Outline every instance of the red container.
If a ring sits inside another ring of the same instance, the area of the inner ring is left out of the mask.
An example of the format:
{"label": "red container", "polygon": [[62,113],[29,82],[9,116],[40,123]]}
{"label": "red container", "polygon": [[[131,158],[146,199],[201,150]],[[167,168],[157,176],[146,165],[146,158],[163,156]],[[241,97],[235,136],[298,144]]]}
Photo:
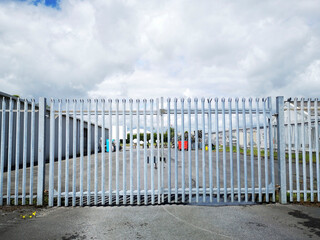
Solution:
{"label": "red container", "polygon": [[[180,152],[182,149],[182,141],[178,141],[178,148]],[[184,141],[184,150],[188,150],[188,141]]]}

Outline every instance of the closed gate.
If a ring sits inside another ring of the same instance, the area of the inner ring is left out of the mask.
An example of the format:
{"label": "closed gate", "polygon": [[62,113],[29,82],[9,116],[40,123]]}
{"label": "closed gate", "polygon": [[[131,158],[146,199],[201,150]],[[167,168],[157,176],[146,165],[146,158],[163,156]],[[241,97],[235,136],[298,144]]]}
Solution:
{"label": "closed gate", "polygon": [[2,110],[1,155],[1,205],[6,198],[9,205],[13,199],[15,204],[26,204],[26,198],[31,205],[36,197],[38,205],[44,202],[43,191],[48,190],[48,206],[104,205],[182,203],[200,204],[205,203],[245,203],[275,201],[274,143],[271,98],[261,99],[209,99],[185,99],[126,100],[51,100],[48,104],[44,98],[40,98],[39,105],[35,105],[34,101],[22,101],[24,108],[20,106],[20,100],[10,100],[8,109],[6,101],[2,101]]}

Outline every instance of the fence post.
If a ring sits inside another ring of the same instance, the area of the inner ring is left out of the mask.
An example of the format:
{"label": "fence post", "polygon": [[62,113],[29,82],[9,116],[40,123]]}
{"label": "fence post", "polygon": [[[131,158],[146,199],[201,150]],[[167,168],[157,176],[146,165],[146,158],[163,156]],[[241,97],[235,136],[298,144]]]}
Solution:
{"label": "fence post", "polygon": [[[273,112],[270,112],[270,117],[268,121],[269,131],[269,140],[270,162],[268,171],[271,172],[271,180],[268,181],[271,182],[273,191],[272,192],[272,202],[274,202],[276,201],[275,190],[275,180],[274,161],[274,138],[277,136],[273,136],[273,124],[272,120]],[[272,105],[272,97],[268,97],[268,108],[270,111],[273,110]]]}
{"label": "fence post", "polygon": [[44,201],[43,203],[44,198],[43,198],[45,183],[45,148],[46,128],[46,115],[45,117],[46,111],[46,98],[40,97],[39,100],[39,113],[38,111],[39,117],[39,126],[38,147],[38,169],[37,190],[37,205],[43,205]]}
{"label": "fence post", "polygon": [[280,97],[276,97],[276,101],[277,121],[277,144],[278,166],[278,172],[280,188],[280,203],[282,204],[286,204],[287,202],[287,197],[286,176],[286,169],[285,148],[285,139],[284,118],[284,97],[282,96]]}

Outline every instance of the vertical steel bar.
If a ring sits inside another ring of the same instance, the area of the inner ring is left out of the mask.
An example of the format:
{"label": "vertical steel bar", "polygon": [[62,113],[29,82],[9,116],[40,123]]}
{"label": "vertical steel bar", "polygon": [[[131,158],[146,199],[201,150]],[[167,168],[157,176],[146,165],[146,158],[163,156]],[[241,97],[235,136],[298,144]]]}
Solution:
{"label": "vertical steel bar", "polygon": [[313,177],[313,160],[312,143],[312,138],[311,133],[312,135],[311,117],[311,100],[312,99],[308,98],[308,126],[309,144],[309,170],[310,188],[311,202],[314,202],[314,194]]}
{"label": "vertical steel bar", "polygon": [[144,202],[146,206],[148,202],[147,195],[148,190],[147,181],[147,132],[147,127],[146,110],[147,100],[145,99],[143,99],[144,123],[144,134],[143,132],[144,140],[144,175]]}
{"label": "vertical steel bar", "polygon": [[185,139],[184,130],[184,98],[181,98],[181,157],[182,169],[181,173],[182,177],[182,201],[184,204],[185,200],[185,150],[184,144],[185,145],[184,137]]}
{"label": "vertical steel bar", "polygon": [[[208,99],[208,151],[209,169],[209,198],[211,203],[213,200],[213,181],[212,170],[213,172],[212,165],[212,121],[211,116],[212,118],[211,111],[211,104],[212,98]],[[191,159],[191,156],[190,157]]]}
{"label": "vertical steel bar", "polygon": [[257,131],[257,155],[258,161],[258,185],[259,191],[258,189],[259,195],[259,202],[262,202],[262,187],[261,170],[261,159],[260,142],[260,119],[259,110],[260,112],[259,105],[259,98],[256,98],[256,121],[257,127],[256,125]]}
{"label": "vertical steel bar", "polygon": [[4,159],[5,151],[5,136],[6,128],[5,130],[6,122],[6,101],[4,97],[3,96],[2,105],[2,112],[1,131],[1,155],[0,160],[1,164],[0,175],[0,206],[4,205],[3,204],[3,191],[4,173],[4,165],[5,157]]}
{"label": "vertical steel bar", "polygon": [[110,99],[108,100],[109,104],[109,133],[108,140],[106,144],[108,144],[107,148],[109,152],[109,205],[112,205],[112,167],[113,163],[112,154],[112,126],[113,128],[112,121],[112,99]]}
{"label": "vertical steel bar", "polygon": [[66,99],[66,149],[65,168],[65,206],[68,206],[69,198],[69,165],[70,147],[70,126],[69,107],[69,99]]}
{"label": "vertical steel bar", "polygon": [[105,159],[106,144],[105,146],[106,140],[106,136],[105,117],[105,99],[103,99],[101,100],[102,106],[102,135],[101,133],[102,138],[100,142],[101,144],[101,191],[102,205],[105,205],[105,165],[106,157]]}
{"label": "vertical steel bar", "polygon": [[16,146],[15,171],[15,205],[18,205],[18,199],[19,181],[19,166],[20,160],[19,162],[20,156],[20,99],[17,99],[17,105],[16,124]]}
{"label": "vertical steel bar", "polygon": [[57,205],[60,206],[61,206],[61,181],[62,183],[61,170],[62,152],[62,112],[61,105],[62,101],[60,98],[58,101],[58,118],[59,116],[58,125],[58,194]]}
{"label": "vertical steel bar", "polygon": [[315,117],[315,139],[316,157],[316,166],[317,184],[317,201],[320,202],[320,172],[319,174],[320,169],[319,162],[319,128],[318,111],[318,101],[317,97],[314,101]]}
{"label": "vertical steel bar", "polygon": [[151,110],[150,114],[151,122],[150,120],[151,134],[151,146],[150,163],[151,181],[151,204],[154,204],[155,198],[154,193],[154,137],[153,132],[154,134],[153,127],[153,104],[154,100],[152,99],[150,99],[150,110]]}
{"label": "vertical steel bar", "polygon": [[275,202],[276,200],[276,196],[274,176],[274,161],[273,142],[273,133],[272,114],[272,102],[271,97],[268,97],[268,102],[269,116],[268,120],[269,132],[269,143],[270,159],[269,157],[270,165],[271,176],[272,192],[272,202]]}
{"label": "vertical steel bar", "polygon": [[252,186],[251,193],[252,202],[255,202],[255,179],[254,162],[254,153],[253,130],[253,123],[252,106],[252,98],[249,98],[249,108],[250,126],[250,153],[251,171],[251,188]]}
{"label": "vertical steel bar", "polygon": [[306,164],[306,160],[305,143],[305,121],[304,116],[305,118],[304,103],[304,98],[301,98],[300,106],[301,110],[301,129],[302,147],[302,151],[303,169],[303,177],[304,201],[307,201],[307,177]]}
{"label": "vertical steel bar", "polygon": [[116,205],[119,205],[119,160],[120,162],[119,155],[120,146],[119,137],[119,99],[117,99],[115,100],[116,106],[116,142],[115,146],[116,148]]}
{"label": "vertical steel bar", "polygon": [[73,101],[73,179],[72,184],[73,182],[72,192],[73,190],[72,199],[72,206],[75,206],[76,204],[76,174],[77,168],[76,164],[77,154],[76,147],[77,149],[77,143],[76,139],[77,135],[77,124],[76,111],[76,107],[77,101],[75,98]]}
{"label": "vertical steel bar", "polygon": [[50,156],[49,175],[49,206],[53,206],[54,192],[54,166],[55,140],[55,124],[54,105],[54,99],[51,99],[50,112]]}
{"label": "vertical steel bar", "polygon": [[139,205],[141,204],[140,195],[140,100],[138,99],[136,100],[137,106],[137,111],[136,109],[137,115],[137,204]]}
{"label": "vertical steel bar", "polygon": [[299,161],[299,148],[300,150],[299,144],[300,144],[298,140],[299,140],[298,131],[298,121],[297,104],[297,98],[295,98],[294,101],[294,114],[295,120],[294,118],[295,130],[295,156],[296,174],[296,183],[297,197],[297,201],[300,202],[300,178]]}
{"label": "vertical steel bar", "polygon": [[293,184],[292,161],[291,140],[291,104],[289,100],[287,103],[288,122],[287,126],[288,140],[288,145],[289,163],[289,184],[290,198],[290,202],[293,202]]}
{"label": "vertical steel bar", "polygon": [[[162,144],[162,142],[160,142],[160,130],[159,132],[160,116],[159,100],[157,97],[156,101],[156,105],[157,113],[156,119],[157,125],[156,123],[157,133],[156,132],[157,139],[156,137],[157,145],[157,165],[158,183],[158,204],[162,203],[161,202],[161,196],[160,196],[163,191],[162,186],[162,179],[161,172],[163,169],[163,157],[161,157],[161,167],[160,164],[160,144]],[[161,133],[162,135],[162,132]]]}
{"label": "vertical steel bar", "polygon": [[130,203],[132,206],[133,202],[133,182],[133,112],[133,99],[129,99],[130,113]]}
{"label": "vertical steel bar", "polygon": [[191,203],[192,199],[192,163],[191,154],[192,150],[191,135],[191,98],[188,98],[188,133],[188,158],[189,176],[189,203]]}
{"label": "vertical steel bar", "polygon": [[269,169],[268,162],[268,155],[267,138],[267,125],[266,108],[266,103],[267,99],[265,98],[261,101],[263,101],[263,114],[264,122],[263,120],[264,128],[264,150],[265,168],[265,186],[266,202],[269,202],[269,178],[268,167]]}
{"label": "vertical steel bar", "polygon": [[175,157],[175,203],[179,202],[178,201],[178,146],[177,148],[178,140],[178,134],[177,117],[177,98],[174,98],[174,139]]}
{"label": "vertical steel bar", "polygon": [[273,139],[273,133],[272,114],[272,101],[271,97],[268,97],[268,101],[269,117],[268,121],[269,131],[269,144],[270,158],[269,158],[271,169],[271,174],[272,192],[272,202],[275,202],[276,200],[275,187],[275,181],[274,162],[274,158]]}
{"label": "vertical steel bar", "polygon": [[171,203],[171,143],[171,133],[170,116],[170,103],[171,99],[169,97],[167,100],[167,112],[168,116],[167,120],[168,126],[167,135],[168,153],[167,166],[168,164],[168,203]]}
{"label": "vertical steel bar", "polygon": [[[246,123],[245,100],[247,99],[243,98],[242,99],[242,107],[243,131],[243,136],[244,144],[243,149],[244,159],[243,157],[244,163],[244,177],[245,195],[245,202],[248,202],[248,189],[247,172],[247,132]],[[266,137],[266,134],[265,135]]]}
{"label": "vertical steel bar", "polygon": [[199,145],[198,128],[198,99],[196,98],[194,99],[195,115],[195,161],[196,179],[196,201],[198,204],[199,200],[199,158],[198,149]]}
{"label": "vertical steel bar", "polygon": [[223,98],[221,99],[222,105],[222,126],[223,150],[223,170],[224,188],[224,202],[227,202],[227,172],[226,155],[226,136],[225,111],[225,98]]}
{"label": "vertical steel bar", "polygon": [[[37,188],[37,205],[43,205],[44,201],[43,195],[44,197],[45,177],[45,159],[46,155],[45,151],[45,147],[46,125],[46,98],[39,98],[39,122],[38,149],[38,167]],[[10,151],[11,151],[11,147],[9,146]],[[10,110],[12,111],[12,107]],[[9,127],[10,129],[10,124]]]}
{"label": "vertical steel bar", "polygon": [[164,118],[164,113],[163,115],[162,111],[164,108],[164,100],[162,96],[160,99],[160,106],[161,110],[160,115],[160,125],[161,131],[160,129],[161,139],[161,184],[162,198],[162,202],[164,202]]}
{"label": "vertical steel bar", "polygon": [[201,103],[202,121],[202,170],[203,188],[203,202],[206,202],[206,175],[205,152],[205,121],[204,108],[205,98],[203,98],[201,99]]}
{"label": "vertical steel bar", "polygon": [[126,184],[126,134],[127,130],[126,125],[126,99],[122,99],[123,107],[123,204],[126,204],[127,202],[127,198],[126,193],[127,189]]}
{"label": "vertical steel bar", "polygon": [[24,120],[23,135],[23,168],[22,187],[22,205],[25,205],[26,195],[26,176],[27,158],[27,145],[28,127],[28,107],[29,103],[28,103],[27,99],[25,99],[24,104],[24,113],[23,111],[24,116]]}
{"label": "vertical steel bar", "polygon": [[[8,156],[7,175],[7,205],[9,205],[11,204],[10,199],[11,201],[11,174],[12,156],[12,151],[13,133],[13,103],[12,98],[10,98],[9,105],[9,120],[8,139]],[[38,200],[40,196],[40,194],[38,194]],[[38,206],[39,204],[39,199],[37,204]],[[42,203],[42,198],[41,200],[41,205]],[[39,181],[38,184],[40,184]],[[39,158],[41,157],[40,155]]]}
{"label": "vertical steel bar", "polygon": [[80,101],[80,206],[83,206],[83,174],[84,168],[83,170],[84,154],[84,120],[83,115],[84,105],[84,101],[82,98]]}
{"label": "vertical steel bar", "polygon": [[234,202],[234,178],[233,173],[234,175],[233,164],[233,142],[232,125],[232,98],[230,98],[228,99],[229,105],[229,139],[230,157],[230,178],[231,196],[231,202]]}
{"label": "vertical steel bar", "polygon": [[99,141],[98,126],[98,99],[96,99],[94,100],[95,104],[95,117],[94,130],[95,130],[94,137],[94,148],[95,158],[94,156],[95,161],[94,178],[94,204],[97,205],[98,203],[98,179],[99,181],[98,172],[98,167],[99,169],[98,162],[98,145]]}
{"label": "vertical steel bar", "polygon": [[33,187],[34,163],[35,153],[34,155],[35,149],[34,150],[35,146],[35,101],[33,98],[31,101],[31,134],[30,153],[30,190],[29,201],[29,205],[33,205]]}
{"label": "vertical steel bar", "polygon": [[87,102],[88,114],[87,133],[87,205],[91,206],[91,151],[92,136],[91,129],[92,131],[91,120],[91,99],[88,99]]}
{"label": "vertical steel bar", "polygon": [[220,163],[219,154],[219,122],[218,103],[219,99],[217,98],[215,98],[215,113],[216,131],[216,175],[217,193],[217,202],[220,202],[220,171],[219,167]]}
{"label": "vertical steel bar", "polygon": [[236,115],[236,126],[237,144],[236,148],[237,156],[237,178],[238,196],[238,202],[242,201],[241,200],[241,187],[240,164],[240,148],[239,143],[240,139],[239,134],[239,98],[237,98],[235,99]]}

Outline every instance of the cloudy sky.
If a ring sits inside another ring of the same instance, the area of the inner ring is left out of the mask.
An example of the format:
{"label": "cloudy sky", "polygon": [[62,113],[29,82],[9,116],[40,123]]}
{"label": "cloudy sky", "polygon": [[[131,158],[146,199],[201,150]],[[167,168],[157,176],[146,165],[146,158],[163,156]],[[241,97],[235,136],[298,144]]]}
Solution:
{"label": "cloudy sky", "polygon": [[320,1],[297,0],[287,1],[151,1],[73,0],[16,0],[0,0],[0,91],[25,97],[96,98],[120,98],[124,97],[147,98],[163,96],[178,97],[222,97],[249,96],[258,97],[283,95],[287,97],[294,96],[319,97],[320,87]]}

